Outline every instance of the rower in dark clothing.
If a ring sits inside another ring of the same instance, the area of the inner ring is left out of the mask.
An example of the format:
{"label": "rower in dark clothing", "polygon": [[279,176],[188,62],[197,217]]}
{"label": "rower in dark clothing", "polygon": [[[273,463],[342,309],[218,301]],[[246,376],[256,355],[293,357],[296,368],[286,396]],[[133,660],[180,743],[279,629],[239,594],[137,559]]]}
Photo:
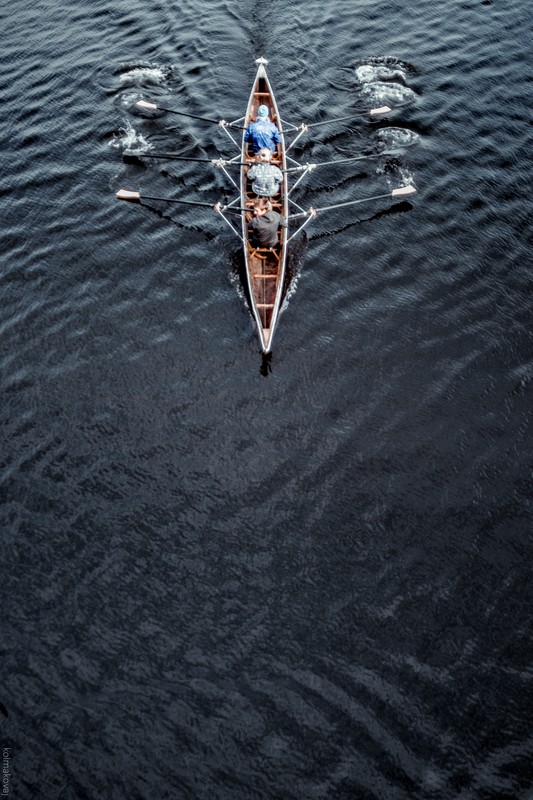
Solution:
{"label": "rower in dark clothing", "polygon": [[253,209],[253,217],[248,224],[248,229],[252,246],[264,248],[273,247],[278,243],[278,231],[279,227],[287,228],[287,222],[279,213],[273,210],[271,201],[264,197],[258,199],[254,202]]}

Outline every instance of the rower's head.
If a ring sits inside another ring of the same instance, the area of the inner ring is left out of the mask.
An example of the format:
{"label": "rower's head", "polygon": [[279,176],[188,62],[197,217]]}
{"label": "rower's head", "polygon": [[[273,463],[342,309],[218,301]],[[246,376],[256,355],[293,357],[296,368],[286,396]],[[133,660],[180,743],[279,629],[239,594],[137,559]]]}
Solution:
{"label": "rower's head", "polygon": [[269,110],[267,106],[265,105],[260,105],[257,111],[257,114],[258,118],[263,119],[267,119],[269,116]]}
{"label": "rower's head", "polygon": [[272,204],[269,198],[261,197],[262,198],[257,198],[254,202],[253,211],[255,217],[260,216],[272,210]]}
{"label": "rower's head", "polygon": [[270,161],[272,157],[272,152],[269,148],[265,147],[263,148],[262,148],[258,151],[257,156],[259,160],[259,162],[263,162],[266,163]]}

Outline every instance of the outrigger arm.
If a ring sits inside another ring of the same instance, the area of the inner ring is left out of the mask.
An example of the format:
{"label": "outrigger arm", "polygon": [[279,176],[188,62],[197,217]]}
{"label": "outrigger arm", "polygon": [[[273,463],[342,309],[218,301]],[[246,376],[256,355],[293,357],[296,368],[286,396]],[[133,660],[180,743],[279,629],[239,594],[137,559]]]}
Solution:
{"label": "outrigger arm", "polygon": [[236,212],[241,213],[241,209],[236,207],[228,206],[222,206],[220,202],[219,202],[213,206],[213,210],[221,216],[224,221],[237,237],[244,243],[244,239],[231,222],[227,218],[224,213],[229,210],[233,210]]}
{"label": "outrigger arm", "polygon": [[308,130],[309,126],[303,123],[295,130],[299,130],[299,132],[295,138],[290,143],[286,148],[286,154],[295,144]]}
{"label": "outrigger arm", "polygon": [[299,218],[304,215],[308,217],[299,228],[287,239],[287,243],[289,242],[302,232],[302,231],[312,220],[316,216],[317,210],[311,207],[307,212],[303,212],[299,214],[289,216],[288,220]]}

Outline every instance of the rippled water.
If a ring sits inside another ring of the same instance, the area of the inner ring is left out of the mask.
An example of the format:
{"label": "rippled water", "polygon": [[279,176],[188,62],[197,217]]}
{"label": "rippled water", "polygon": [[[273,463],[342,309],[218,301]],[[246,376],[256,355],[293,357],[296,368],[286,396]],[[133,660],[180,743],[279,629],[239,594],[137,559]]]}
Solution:
{"label": "rippled water", "polygon": [[[1,11],[4,129],[1,295],[2,486],[2,744],[9,768],[7,788],[13,797],[244,800],[486,798],[530,800],[531,796],[531,402],[530,151],[531,23],[524,3],[377,3],[335,4],[118,2],[110,5],[15,1]],[[291,280],[270,363],[264,365],[240,280],[238,242],[209,209],[116,203],[119,187],[213,203],[233,195],[224,174],[198,162],[123,161],[124,150],[176,152],[204,159],[232,152],[218,127],[183,117],[138,112],[134,103],[142,97],[204,117],[235,119],[244,113],[258,55],[264,55],[283,118],[297,123],[353,115],[353,121],[317,127],[297,154],[313,162],[381,152],[370,161],[316,170],[303,185],[297,201],[318,208],[386,192],[413,181],[419,192],[411,202],[383,200],[320,214],[290,255]],[[395,110],[385,118],[368,119],[368,107],[388,103]]]}

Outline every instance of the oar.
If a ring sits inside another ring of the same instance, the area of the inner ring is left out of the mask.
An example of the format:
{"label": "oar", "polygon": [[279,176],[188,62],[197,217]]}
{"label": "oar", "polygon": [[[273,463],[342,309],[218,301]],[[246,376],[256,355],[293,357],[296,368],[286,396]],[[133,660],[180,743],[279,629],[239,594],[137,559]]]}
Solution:
{"label": "oar", "polygon": [[309,215],[315,213],[339,208],[341,207],[354,205],[362,203],[391,197],[394,198],[400,198],[402,199],[416,194],[416,188],[409,184],[408,186],[402,187],[392,190],[392,192],[371,197],[359,199],[319,208],[314,208],[300,214],[292,215],[289,219],[293,219]]}
{"label": "oar", "polygon": [[196,115],[185,112],[167,108],[142,100],[140,100],[135,104],[140,108],[148,110],[157,110],[169,113],[172,113],[208,122],[215,124],[219,124],[221,120],[217,120]]}
{"label": "oar", "polygon": [[[227,211],[225,210],[240,212],[252,209],[243,209],[239,207],[231,206],[221,206],[223,205],[196,201],[190,201],[172,198],[142,195],[138,192],[124,189],[120,189],[116,194],[116,199],[137,203],[147,200],[183,204],[206,207],[220,211]],[[219,208],[215,209],[216,204]]]}
{"label": "oar", "polygon": [[[303,122],[297,129],[299,132],[292,142],[286,147],[286,152],[293,147],[300,138],[311,128],[323,125],[327,125],[336,122],[353,119],[353,114],[349,116],[331,119],[309,124]],[[389,107],[385,105],[380,107],[372,109],[368,112],[371,116],[377,116],[388,113],[393,110]],[[363,112],[359,112],[360,115]]]}
{"label": "oar", "polygon": [[143,158],[166,159],[179,160],[191,162],[196,162],[207,163],[211,162],[211,159],[203,158],[194,158],[170,154],[146,153],[137,153],[129,151],[124,151],[123,158],[126,162],[131,161],[137,161]]}
{"label": "oar", "polygon": [[147,158],[162,159],[177,160],[202,163],[210,163],[216,166],[248,165],[248,162],[237,162],[230,160],[226,160],[222,157],[217,159],[201,158],[195,158],[169,153],[169,154],[148,152],[144,153],[138,153],[131,151],[124,151],[123,156],[124,159],[134,159]]}
{"label": "oar", "polygon": [[116,193],[116,199],[139,203],[145,200],[148,200],[184,204],[214,208],[213,207],[214,203],[208,203],[196,201],[189,201],[177,199],[142,195],[139,192],[121,189]]}
{"label": "oar", "polygon": [[382,156],[394,155],[396,151],[382,151],[377,153],[343,159],[337,159],[329,161],[305,164],[300,166],[286,169],[285,172],[295,172],[308,170],[310,171],[319,166],[331,165],[356,162],[369,159],[378,158]]}
{"label": "oar", "polygon": [[386,105],[372,109],[368,112],[371,116],[378,116],[386,114],[392,112],[392,109]]}
{"label": "oar", "polygon": [[[353,119],[353,115],[349,115],[351,116],[340,117],[314,123],[307,124],[307,128],[311,128],[333,123],[338,122],[345,121]],[[383,115],[392,111],[393,110],[389,107],[385,105],[377,108],[371,109],[367,112],[371,116],[378,116]]]}
{"label": "oar", "polygon": [[234,125],[233,123],[229,123],[222,119],[220,120],[209,118],[177,110],[159,106],[157,104],[142,100],[136,102],[136,105],[140,108],[153,111],[157,110],[169,113],[171,113],[216,124],[222,127],[230,127],[240,129],[245,129],[240,126]]}

